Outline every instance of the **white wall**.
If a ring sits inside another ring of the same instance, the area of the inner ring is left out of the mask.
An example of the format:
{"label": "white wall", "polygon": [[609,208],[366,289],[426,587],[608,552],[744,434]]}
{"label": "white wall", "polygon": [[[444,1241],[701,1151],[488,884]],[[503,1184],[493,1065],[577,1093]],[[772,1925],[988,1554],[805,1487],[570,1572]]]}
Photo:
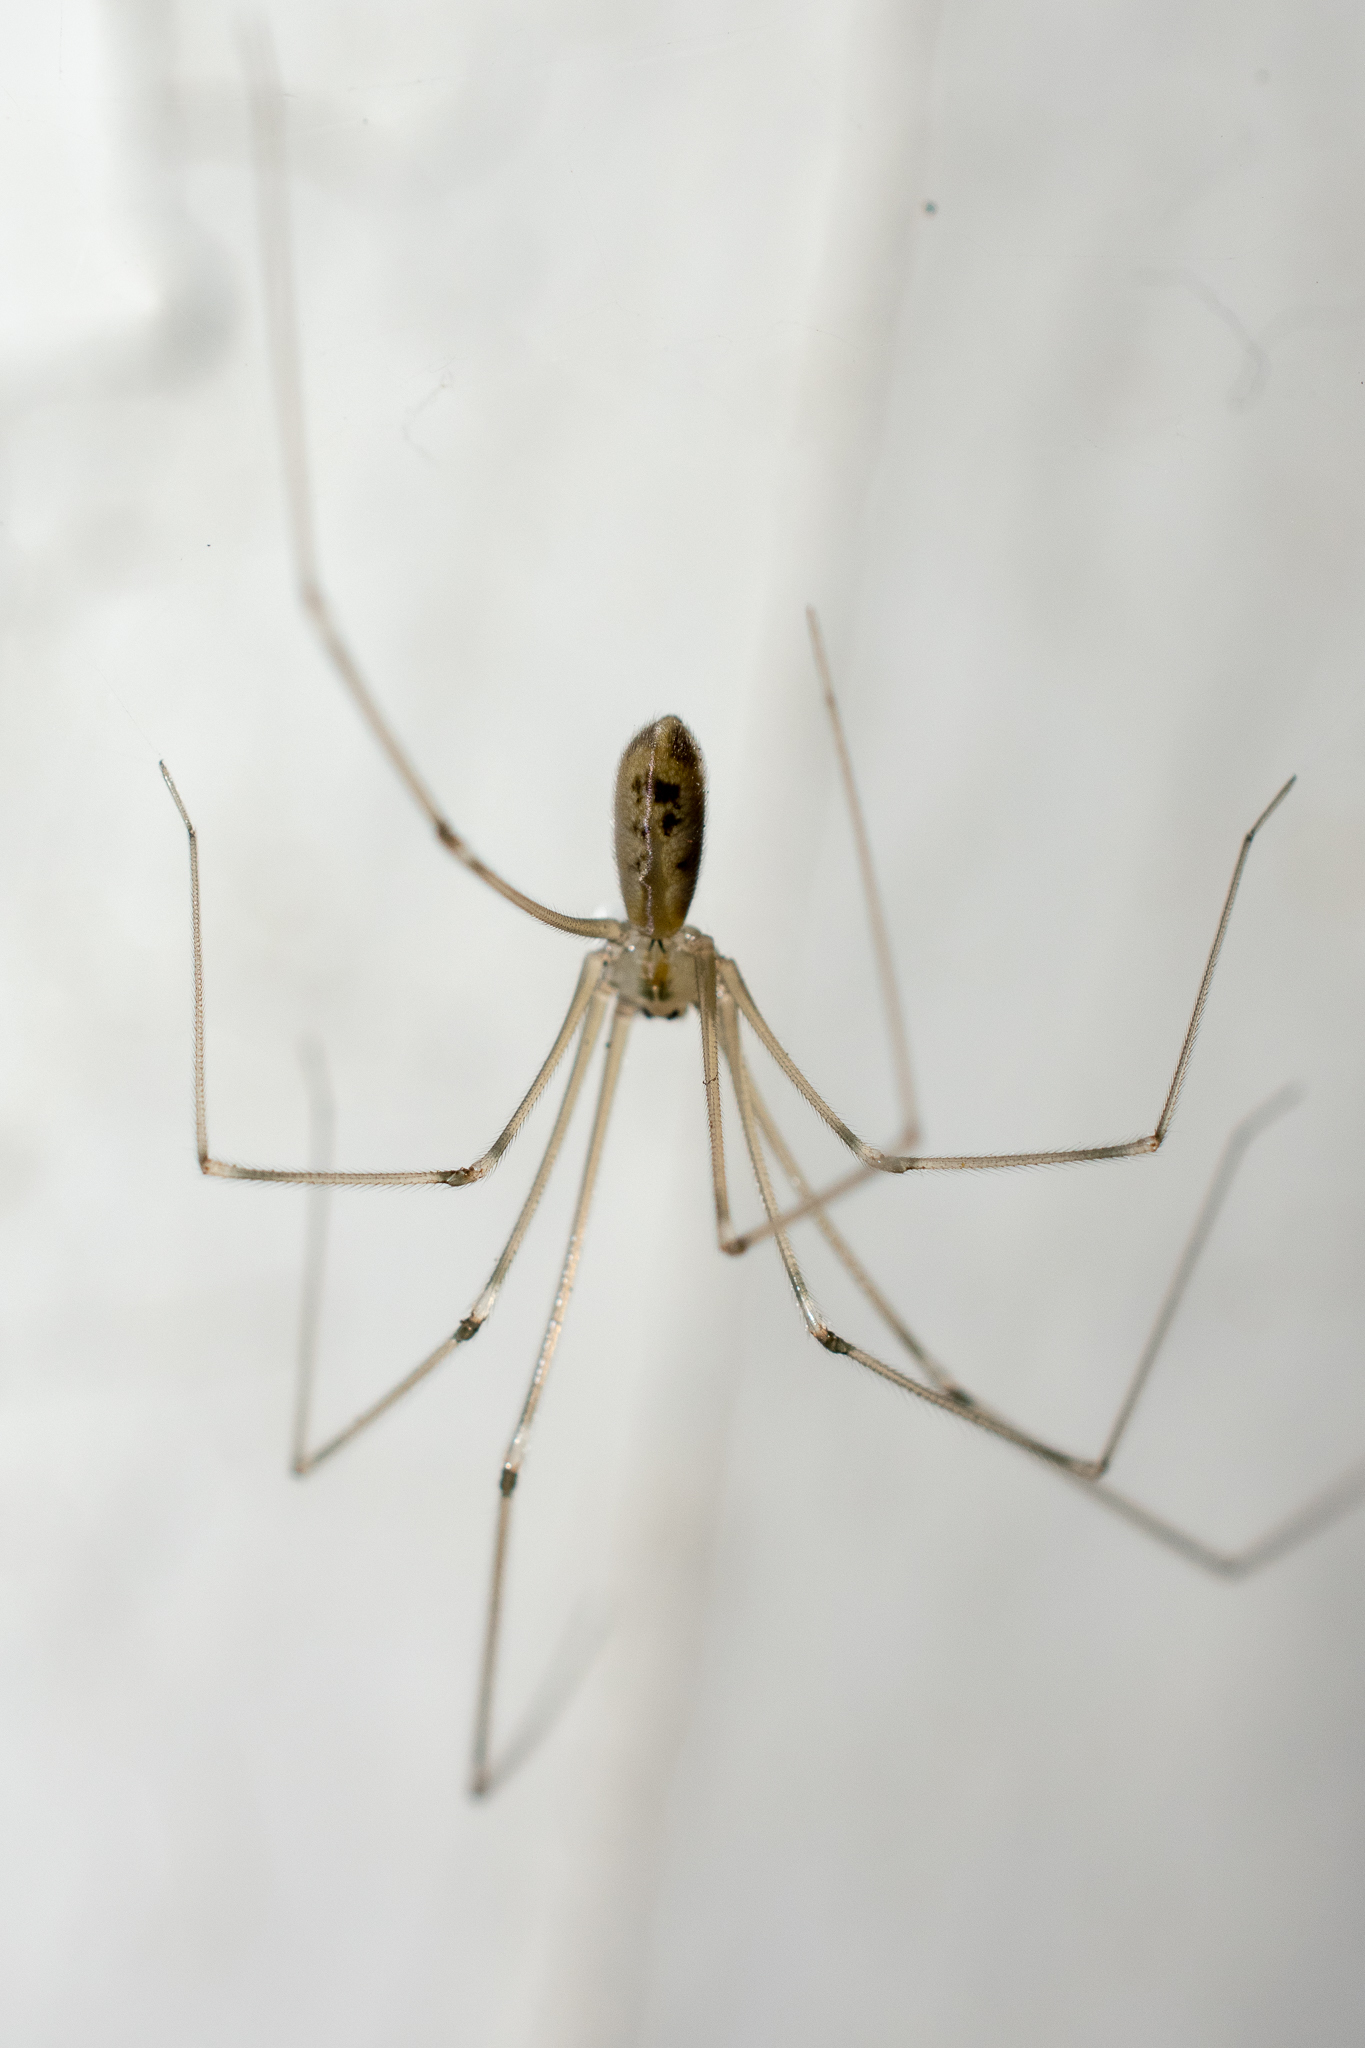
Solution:
{"label": "white wall", "polygon": [[[38,22],[9,11],[0,345],[4,562],[0,1434],[7,1751],[5,2037],[18,2041],[627,2044],[1336,2043],[1359,2031],[1364,1518],[1240,1588],[1203,1580],[1028,1462],[866,1379],[810,1343],[770,1249],[735,1267],[714,1254],[694,1027],[638,1027],[579,1292],[520,1498],[504,1692],[513,1723],[550,1667],[579,1671],[559,1723],[498,1799],[473,1809],[462,1782],[498,1467],[548,1303],[573,1185],[565,1172],[489,1330],[407,1409],[303,1487],[284,1474],[303,1197],[202,1181],[193,1171],[185,844],[155,767],[166,756],[201,828],[214,1149],[289,1164],[307,1147],[298,1040],[326,1044],[348,1165],[457,1164],[480,1150],[525,1085],[569,996],[580,948],[519,920],[438,854],[310,644],[290,598],[230,7],[70,3]],[[1157,1160],[1057,1174],[911,1178],[852,1199],[849,1232],[915,1327],[973,1386],[1078,1449],[1098,1441],[1229,1126],[1287,1079],[1306,1099],[1250,1156],[1116,1475],[1131,1492],[1230,1545],[1256,1533],[1365,1448],[1359,1253],[1365,722],[1357,679],[1364,269],[1357,15],[1306,6],[502,6],[275,4],[270,14],[289,90],[307,387],[326,575],[377,690],[463,832],[522,886],[582,912],[613,900],[607,809],[616,751],[645,717],[678,710],[707,749],[713,821],[696,909],[816,1081],[872,1136],[890,1133],[890,1086],[849,841],[804,643],[801,605],[822,606],[889,904],[931,1143],[946,1151],[1092,1142],[1151,1127],[1243,830],[1291,770],[1301,783],[1256,851],[1171,1141]],[[525,1186],[534,1136],[482,1191],[354,1195],[337,1204],[322,1400],[338,1420],[452,1327],[479,1289]],[[813,1253],[812,1278],[854,1335],[881,1338]],[[791,1113],[813,1165],[833,1154]]]}

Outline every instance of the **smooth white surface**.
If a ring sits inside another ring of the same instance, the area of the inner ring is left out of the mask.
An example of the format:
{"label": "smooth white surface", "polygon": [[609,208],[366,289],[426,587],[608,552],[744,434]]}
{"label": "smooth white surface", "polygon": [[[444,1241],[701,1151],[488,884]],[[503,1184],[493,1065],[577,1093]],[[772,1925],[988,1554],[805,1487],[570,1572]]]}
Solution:
{"label": "smooth white surface", "polygon": [[[214,1149],[275,1164],[304,1157],[300,1038],[327,1046],[347,1164],[459,1163],[480,1151],[526,1083],[570,994],[579,948],[522,922],[438,855],[311,646],[289,596],[230,10],[87,5],[3,29],[26,115],[4,203],[3,1188],[4,2035],[13,2041],[622,2044],[1336,2043],[1360,2031],[1364,1519],[1238,1589],[1204,1581],[1023,1460],[861,1378],[809,1342],[771,1252],[730,1266],[712,1249],[695,1029],[637,1027],[579,1291],[523,1488],[509,1612],[509,1721],[558,1657],[587,1669],[543,1747],[486,1810],[461,1791],[499,1457],[535,1352],[573,1193],[563,1174],[489,1329],[402,1413],[305,1487],[284,1476],[303,1198],[193,1173],[185,847],[155,764],[168,758],[201,830]],[[713,812],[695,919],[715,934],[813,1079],[874,1137],[890,1131],[889,1082],[847,831],[803,639],[802,603],[824,612],[903,974],[930,1140],[948,1150],[1090,1142],[1148,1128],[1159,1107],[1241,832],[1291,769],[1302,782],[1256,852],[1169,1149],[1131,1167],[896,1183],[849,1202],[849,1233],[925,1339],[974,1386],[1077,1447],[1099,1438],[1228,1127],[1288,1078],[1307,1096],[1249,1159],[1116,1477],[1218,1541],[1254,1535],[1365,1445],[1360,1255],[1364,718],[1358,678],[1364,291],[1359,18],[1334,6],[1180,8],[318,6],[270,10],[290,93],[308,399],[325,574],[377,690],[462,831],[519,884],[588,913],[612,902],[608,794],[618,747],[647,716],[679,711],[707,750]],[[534,1133],[483,1191],[350,1196],[337,1208],[321,1405],[339,1420],[452,1326],[480,1288],[530,1172]],[[830,1313],[877,1340],[813,1256]],[[812,1164],[832,1154],[792,1112]]]}

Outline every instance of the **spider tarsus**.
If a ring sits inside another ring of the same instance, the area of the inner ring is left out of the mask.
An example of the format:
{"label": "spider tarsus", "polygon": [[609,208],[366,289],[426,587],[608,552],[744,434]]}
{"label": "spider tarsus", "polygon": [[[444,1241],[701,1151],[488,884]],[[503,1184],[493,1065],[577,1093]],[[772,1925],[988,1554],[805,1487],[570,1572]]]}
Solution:
{"label": "spider tarsus", "polygon": [[1292,774],[1245,835],[1244,846],[1249,847],[1257,833],[1296,784],[1298,774]]}

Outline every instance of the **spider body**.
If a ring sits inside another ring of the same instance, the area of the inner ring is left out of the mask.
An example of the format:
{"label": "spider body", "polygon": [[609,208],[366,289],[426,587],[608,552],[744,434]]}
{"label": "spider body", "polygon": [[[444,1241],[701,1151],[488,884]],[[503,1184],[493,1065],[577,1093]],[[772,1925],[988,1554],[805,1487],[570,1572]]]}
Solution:
{"label": "spider body", "polygon": [[699,1002],[692,934],[683,924],[697,881],[703,844],[705,811],[705,770],[700,748],[684,722],[671,715],[653,721],[636,733],[623,751],[617,770],[615,796],[615,854],[628,928],[610,954],[606,975],[617,996],[649,1017],[677,1018]]}

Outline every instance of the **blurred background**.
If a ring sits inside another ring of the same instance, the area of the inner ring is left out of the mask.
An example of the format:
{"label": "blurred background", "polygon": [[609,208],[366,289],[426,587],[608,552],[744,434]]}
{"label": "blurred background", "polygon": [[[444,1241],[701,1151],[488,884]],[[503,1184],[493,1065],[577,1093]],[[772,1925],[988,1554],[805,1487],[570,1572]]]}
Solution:
{"label": "blurred background", "polygon": [[[715,1253],[695,1025],[636,1028],[574,1306],[519,1497],[502,1698],[506,1739],[566,1693],[549,1735],[486,1807],[463,1793],[498,1470],[551,1299],[581,1156],[581,1127],[488,1330],[369,1438],[302,1485],[286,1473],[305,1198],[194,1171],[187,854],[156,760],[168,760],[201,834],[212,1146],[223,1157],[298,1165],[309,1145],[300,1043],[326,1047],[344,1166],[453,1166],[480,1153],[526,1087],[570,998],[582,945],[532,925],[442,857],[313,646],[293,602],[264,342],[236,17],[214,0],[73,0],[4,14],[0,195],[0,840],[0,1485],[6,2039],[47,2043],[851,2044],[1341,2042],[1365,2020],[1365,1515],[1239,1587],[1208,1580],[1021,1456],[903,1398],[809,1341],[771,1246],[733,1263]],[[1336,0],[734,4],[276,0],[267,12],[286,85],[306,392],[324,575],[377,693],[461,832],[519,886],[581,915],[615,907],[608,806],[617,752],[647,717],[679,712],[707,751],[712,811],[695,910],[819,1088],[874,1139],[897,1122],[851,841],[804,637],[803,605],[823,615],[901,969],[929,1144],[942,1151],[1090,1144],[1152,1128],[1243,831],[1291,771],[1301,782],[1255,850],[1174,1131],[1159,1158],[1052,1173],[912,1177],[850,1198],[846,1230],[915,1330],[971,1386],[1078,1451],[1099,1443],[1230,1126],[1287,1080],[1305,1097],[1249,1154],[1114,1479],[1217,1544],[1250,1540],[1364,1449],[1361,1016],[1365,1006],[1365,703],[1358,683],[1365,364],[1364,27]],[[317,1426],[339,1424],[455,1326],[496,1258],[548,1127],[545,1114],[482,1189],[353,1193],[335,1203]],[[805,1231],[812,1283],[840,1328],[887,1348]],[[824,1133],[782,1102],[811,1172],[835,1167]],[[732,1139],[740,1212],[758,1208]]]}

